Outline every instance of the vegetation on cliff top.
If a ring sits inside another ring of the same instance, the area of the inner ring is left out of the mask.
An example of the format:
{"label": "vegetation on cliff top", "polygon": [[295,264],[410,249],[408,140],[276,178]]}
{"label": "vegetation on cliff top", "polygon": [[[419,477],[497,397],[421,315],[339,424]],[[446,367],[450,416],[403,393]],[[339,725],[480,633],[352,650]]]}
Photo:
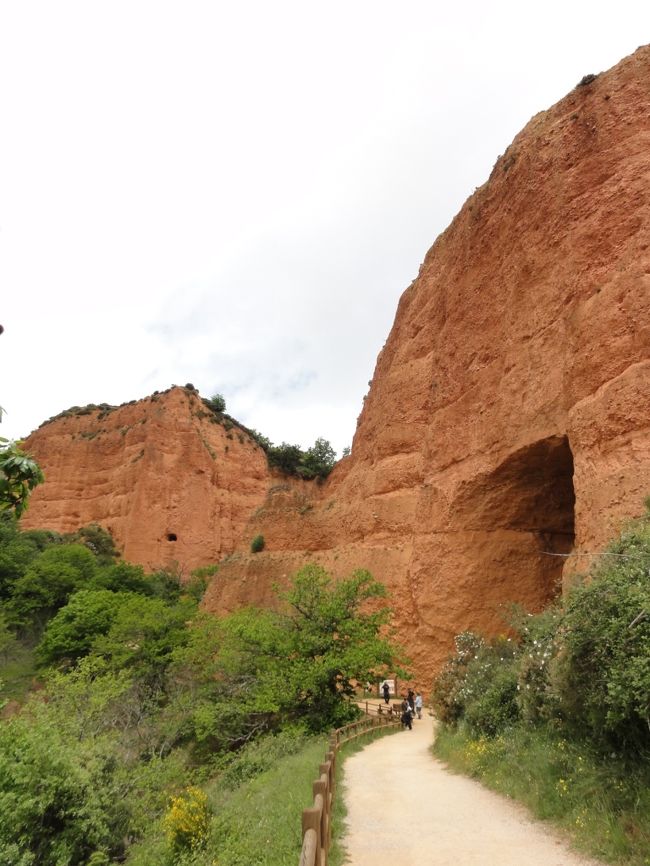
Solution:
{"label": "vegetation on cliff top", "polygon": [[650,513],[627,528],[597,561],[586,580],[580,581],[555,605],[536,617],[518,611],[513,618],[514,635],[490,641],[469,632],[456,637],[456,651],[433,685],[433,707],[444,726],[435,749],[445,760],[496,788],[524,801],[541,817],[552,818],[571,831],[585,848],[602,857],[631,864],[647,864],[650,860]]}
{"label": "vegetation on cliff top", "polygon": [[[315,479],[322,480],[328,476],[336,462],[337,456],[329,441],[321,437],[317,438],[313,446],[304,451],[300,446],[282,442],[279,446],[255,429],[247,427],[226,412],[226,401],[222,394],[216,393],[209,398],[200,397],[197,390],[192,383],[188,383],[183,387],[186,392],[199,400],[202,405],[195,413],[200,418],[209,418],[215,423],[222,425],[227,432],[235,429],[242,436],[246,436],[265,451],[269,466],[278,470],[285,474],[309,480]],[[132,400],[118,406],[102,403],[83,406],[74,406],[46,420],[41,427],[59,419],[97,414],[97,420],[102,420],[115,410],[127,405],[133,405],[138,401]],[[177,386],[173,385],[164,392],[155,391],[149,399],[157,402],[161,394],[168,393]],[[92,438],[92,431],[89,431],[83,438]],[[349,449],[345,449],[344,457],[349,453]]]}

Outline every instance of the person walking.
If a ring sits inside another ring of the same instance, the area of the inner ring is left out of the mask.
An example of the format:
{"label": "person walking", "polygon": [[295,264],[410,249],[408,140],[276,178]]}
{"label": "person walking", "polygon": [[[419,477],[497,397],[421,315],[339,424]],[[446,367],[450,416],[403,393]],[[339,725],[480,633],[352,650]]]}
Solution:
{"label": "person walking", "polygon": [[407,696],[407,700],[411,710],[413,716],[415,712],[415,694],[412,688],[409,688]]}
{"label": "person walking", "polygon": [[387,681],[385,680],[382,686],[383,695],[386,706],[389,704],[390,692],[390,687]]}
{"label": "person walking", "polygon": [[422,711],[423,701],[421,693],[417,690],[415,698],[415,710],[418,719],[422,719]]}
{"label": "person walking", "polygon": [[401,704],[401,720],[403,728],[407,728],[412,731],[412,711],[410,706],[406,697],[405,696]]}

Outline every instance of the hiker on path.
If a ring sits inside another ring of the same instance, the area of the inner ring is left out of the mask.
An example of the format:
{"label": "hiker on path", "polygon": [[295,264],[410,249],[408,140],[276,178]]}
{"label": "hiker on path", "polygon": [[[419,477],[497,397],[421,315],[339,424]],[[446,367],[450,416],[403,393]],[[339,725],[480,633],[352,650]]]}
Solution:
{"label": "hiker on path", "polygon": [[387,681],[384,681],[382,688],[384,700],[387,705],[389,704],[390,689],[389,685]]}
{"label": "hiker on path", "polygon": [[408,703],[411,710],[411,714],[414,715],[415,711],[415,694],[412,688],[409,688],[407,696]]}
{"label": "hiker on path", "polygon": [[415,709],[418,719],[421,719],[422,715],[422,711],[423,701],[421,693],[417,691],[415,699]]}
{"label": "hiker on path", "polygon": [[402,712],[401,716],[401,720],[403,727],[412,730],[412,710],[406,697],[402,700],[401,709]]}

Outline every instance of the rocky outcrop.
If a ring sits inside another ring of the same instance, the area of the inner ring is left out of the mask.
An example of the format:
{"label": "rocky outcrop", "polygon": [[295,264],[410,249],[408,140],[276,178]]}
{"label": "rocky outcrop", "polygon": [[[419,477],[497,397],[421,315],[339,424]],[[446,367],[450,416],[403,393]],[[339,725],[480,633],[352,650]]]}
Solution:
{"label": "rocky outcrop", "polygon": [[46,482],[34,491],[22,524],[24,528],[45,527],[67,533],[93,521],[110,530],[125,559],[153,568],[179,565],[185,574],[197,566],[215,563],[234,549],[253,510],[262,502],[271,480],[265,454],[247,432],[227,418],[208,409],[193,389],[173,388],[169,391],[119,407],[71,409],[38,429],[26,442],[26,448],[36,457],[45,472]]}
{"label": "rocky outcrop", "polygon": [[[169,532],[177,533],[172,556],[190,567],[230,552],[207,592],[206,607],[219,612],[247,602],[270,602],[272,581],[284,578],[306,561],[318,561],[339,576],[361,567],[370,569],[391,591],[396,628],[424,685],[449,651],[453,635],[465,628],[504,631],[504,607],[514,601],[538,610],[597,553],[625,519],[640,513],[650,486],[650,229],[650,48],[645,47],[610,71],[580,86],[550,110],[535,116],[496,163],[488,182],[475,192],[426,256],[416,280],[403,295],[358,422],[351,456],[340,462],[324,486],[271,479],[260,451],[245,439],[224,455],[223,429],[195,417],[184,392],[172,392],[160,417],[152,404],[143,423],[140,403],[118,422],[130,426],[121,443],[117,416],[105,441],[80,441],[81,431],[64,420],[34,436],[28,445],[43,463],[49,480],[34,496],[28,524],[68,528],[90,519],[109,523],[128,558],[148,564],[170,552]],[[250,539],[260,532],[266,540],[264,552],[250,555]]]}

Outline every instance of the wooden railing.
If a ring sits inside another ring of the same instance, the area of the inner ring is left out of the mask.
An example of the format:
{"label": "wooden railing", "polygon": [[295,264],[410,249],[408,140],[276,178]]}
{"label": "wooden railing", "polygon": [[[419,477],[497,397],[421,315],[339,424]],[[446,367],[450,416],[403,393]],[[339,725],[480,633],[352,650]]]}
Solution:
{"label": "wooden railing", "polygon": [[336,730],[331,734],[324,764],[320,764],[319,770],[320,776],[313,784],[313,806],[302,811],[302,826],[303,842],[299,866],[327,866],[331,837],[331,820],[335,789],[336,763],[337,753],[341,746],[348,742],[384,727],[394,727],[400,723],[400,714],[394,710],[394,706],[384,709],[382,713],[377,713],[377,707],[365,702],[365,715],[359,720]]}

